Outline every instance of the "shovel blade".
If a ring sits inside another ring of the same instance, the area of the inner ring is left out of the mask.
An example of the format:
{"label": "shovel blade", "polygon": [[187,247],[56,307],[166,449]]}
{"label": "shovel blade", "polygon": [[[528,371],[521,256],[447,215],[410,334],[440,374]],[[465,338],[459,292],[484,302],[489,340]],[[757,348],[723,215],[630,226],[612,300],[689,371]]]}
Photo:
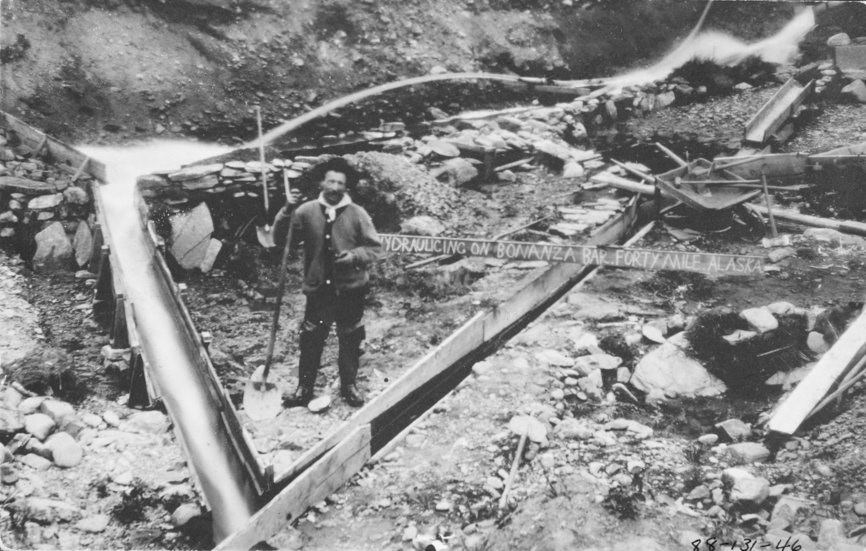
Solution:
{"label": "shovel blade", "polygon": [[282,393],[279,387],[271,381],[262,381],[262,373],[265,366],[260,366],[254,372],[246,384],[243,397],[244,412],[254,421],[269,419],[277,416],[282,409]]}
{"label": "shovel blade", "polygon": [[259,242],[263,247],[270,248],[275,247],[275,244],[273,236],[272,229],[270,226],[257,226],[256,228],[257,238]]}

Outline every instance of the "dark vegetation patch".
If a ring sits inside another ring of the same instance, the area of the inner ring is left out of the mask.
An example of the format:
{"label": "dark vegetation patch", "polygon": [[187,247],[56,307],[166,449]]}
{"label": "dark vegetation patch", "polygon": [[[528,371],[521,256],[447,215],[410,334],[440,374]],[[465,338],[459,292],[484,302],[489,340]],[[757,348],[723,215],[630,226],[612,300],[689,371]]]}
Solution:
{"label": "dark vegetation patch", "polygon": [[751,338],[735,345],[730,344],[723,337],[739,330],[750,330],[748,323],[735,312],[717,308],[700,312],[696,319],[686,330],[688,339],[695,355],[713,375],[724,381],[732,392],[753,394],[764,388],[764,381],[775,372],[789,370],[800,365],[808,358],[803,351],[806,336],[807,320],[805,314],[776,315],[779,325],[778,329]]}
{"label": "dark vegetation patch", "polygon": [[686,298],[699,301],[708,299],[712,296],[715,285],[712,281],[702,274],[689,272],[682,272],[663,270],[655,273],[650,279],[640,282],[639,286],[659,299],[669,303]]}

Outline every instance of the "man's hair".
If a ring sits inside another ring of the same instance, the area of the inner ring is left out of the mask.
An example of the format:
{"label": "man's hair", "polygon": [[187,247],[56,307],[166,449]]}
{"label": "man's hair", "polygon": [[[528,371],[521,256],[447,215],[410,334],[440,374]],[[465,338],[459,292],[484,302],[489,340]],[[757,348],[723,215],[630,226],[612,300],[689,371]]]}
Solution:
{"label": "man's hair", "polygon": [[333,157],[315,166],[312,173],[313,178],[317,182],[323,181],[327,172],[331,171],[343,173],[346,177],[346,185],[348,189],[353,189],[358,179],[358,173],[343,157]]}

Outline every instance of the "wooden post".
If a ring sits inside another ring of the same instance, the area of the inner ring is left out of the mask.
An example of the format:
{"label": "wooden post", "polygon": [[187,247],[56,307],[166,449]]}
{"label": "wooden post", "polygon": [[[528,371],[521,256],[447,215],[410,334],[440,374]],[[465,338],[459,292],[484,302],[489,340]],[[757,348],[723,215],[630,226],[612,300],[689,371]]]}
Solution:
{"label": "wooden post", "polygon": [[115,300],[114,316],[112,322],[112,327],[110,340],[112,348],[128,348],[129,342],[125,313],[125,297],[121,294],[117,294]]}
{"label": "wooden post", "polygon": [[492,180],[495,174],[495,167],[496,149],[491,147],[485,147],[483,156],[484,170],[484,179],[487,183]]}
{"label": "wooden post", "polygon": [[778,234],[771,205],[771,202],[767,185],[766,175],[762,169],[761,173],[761,177],[764,194],[767,207],[768,217],[770,224],[772,237],[777,237]]}

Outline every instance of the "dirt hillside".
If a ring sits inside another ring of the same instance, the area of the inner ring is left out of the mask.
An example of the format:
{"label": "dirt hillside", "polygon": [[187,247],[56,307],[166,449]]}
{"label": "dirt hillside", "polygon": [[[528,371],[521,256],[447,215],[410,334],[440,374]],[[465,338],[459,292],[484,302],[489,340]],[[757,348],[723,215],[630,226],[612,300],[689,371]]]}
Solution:
{"label": "dirt hillside", "polygon": [[[696,24],[704,4],[669,0],[624,2],[604,0],[563,1],[521,0],[361,0],[301,0],[290,2],[275,0],[116,0],[101,2],[89,0],[35,0],[1,3],[0,53],[3,90],[0,107],[60,138],[76,142],[115,142],[157,135],[185,135],[234,143],[252,137],[256,129],[253,105],[262,104],[266,130],[329,99],[376,84],[438,70],[459,71],[487,70],[559,78],[582,78],[605,75],[660,55]],[[733,32],[746,39],[766,36],[783,25],[793,10],[792,6],[761,2],[711,11],[706,25]]]}

